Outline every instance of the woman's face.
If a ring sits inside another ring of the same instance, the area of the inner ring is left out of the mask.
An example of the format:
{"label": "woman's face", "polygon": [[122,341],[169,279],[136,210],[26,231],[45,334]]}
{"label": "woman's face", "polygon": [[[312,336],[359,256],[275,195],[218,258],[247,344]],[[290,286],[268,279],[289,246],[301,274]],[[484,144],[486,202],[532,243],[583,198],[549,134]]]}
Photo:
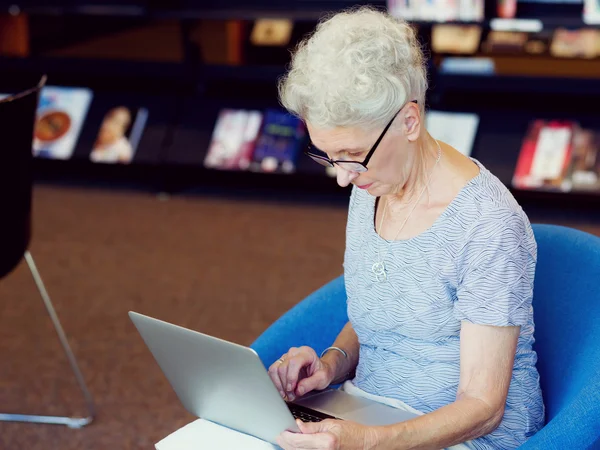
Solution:
{"label": "woman's face", "polygon": [[[373,196],[380,196],[399,192],[406,183],[414,165],[417,152],[417,140],[419,132],[419,107],[407,105],[397,116],[374,152],[367,166],[369,170],[363,173],[349,172],[336,164],[337,180],[338,184],[343,187],[352,184],[367,190]],[[384,128],[367,131],[357,128],[349,128],[317,129],[306,123],[313,145],[323,151],[333,160],[351,160],[362,162],[382,132]]]}

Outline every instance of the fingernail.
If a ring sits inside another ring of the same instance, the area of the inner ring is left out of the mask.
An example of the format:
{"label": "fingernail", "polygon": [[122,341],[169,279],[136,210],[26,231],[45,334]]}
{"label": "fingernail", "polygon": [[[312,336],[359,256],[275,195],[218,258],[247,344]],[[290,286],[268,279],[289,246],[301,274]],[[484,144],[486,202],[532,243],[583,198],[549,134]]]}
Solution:
{"label": "fingernail", "polygon": [[283,399],[284,397],[285,399],[285,393],[283,391],[279,391],[279,392]]}
{"label": "fingernail", "polygon": [[306,390],[302,387],[299,387],[298,390],[299,395],[304,395],[305,391]]}
{"label": "fingernail", "polygon": [[292,388],[291,384],[288,384],[287,387],[287,391],[291,391],[292,389]]}

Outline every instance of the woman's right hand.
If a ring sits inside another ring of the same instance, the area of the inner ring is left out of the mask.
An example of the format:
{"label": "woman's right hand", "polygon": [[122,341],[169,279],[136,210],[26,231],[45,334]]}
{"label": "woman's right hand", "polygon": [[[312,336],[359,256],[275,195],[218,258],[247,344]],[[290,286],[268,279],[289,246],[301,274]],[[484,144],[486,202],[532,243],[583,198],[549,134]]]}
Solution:
{"label": "woman's right hand", "polygon": [[332,367],[321,360],[313,349],[306,346],[298,348],[292,348],[278,360],[270,366],[268,372],[273,382],[284,400],[292,401],[301,396],[313,390],[319,390],[327,388],[331,383],[335,375]]}

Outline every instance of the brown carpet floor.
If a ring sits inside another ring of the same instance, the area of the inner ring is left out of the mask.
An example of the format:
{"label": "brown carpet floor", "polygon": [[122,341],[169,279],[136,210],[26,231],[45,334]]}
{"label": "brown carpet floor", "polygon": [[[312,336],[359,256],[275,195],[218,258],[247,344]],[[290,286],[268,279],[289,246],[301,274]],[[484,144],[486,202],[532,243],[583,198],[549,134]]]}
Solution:
{"label": "brown carpet floor", "polygon": [[[34,237],[31,250],[99,409],[95,423],[77,431],[61,426],[0,423],[0,450],[64,450],[151,449],[158,440],[194,419],[183,409],[128,318],[127,311],[134,310],[242,344],[249,344],[278,316],[315,289],[342,272],[346,210],[340,206],[323,206],[195,197],[174,197],[164,202],[151,194],[42,186],[36,189],[34,199]],[[83,402],[25,263],[0,282],[0,412],[47,414],[84,414]],[[574,222],[563,218],[555,221],[600,234],[598,223],[585,219]]]}

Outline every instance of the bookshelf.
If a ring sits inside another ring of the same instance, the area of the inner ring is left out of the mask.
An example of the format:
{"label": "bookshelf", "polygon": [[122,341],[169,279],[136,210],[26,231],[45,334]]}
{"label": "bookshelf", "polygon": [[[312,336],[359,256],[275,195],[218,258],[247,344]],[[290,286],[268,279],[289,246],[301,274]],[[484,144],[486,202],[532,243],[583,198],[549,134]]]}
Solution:
{"label": "bookshelf", "polygon": [[[262,109],[277,106],[275,82],[284,73],[288,53],[286,48],[251,48],[246,39],[254,19],[271,17],[293,19],[295,26],[292,42],[311,30],[323,14],[351,5],[356,2],[304,0],[286,2],[267,0],[251,3],[236,0],[226,3],[213,1],[199,2],[181,0],[168,4],[159,0],[135,2],[96,2],[92,4],[70,1],[48,3],[24,2],[17,9],[29,19],[30,49],[27,55],[0,55],[3,78],[0,91],[16,89],[24,74],[48,73],[50,85],[90,87],[95,94],[90,117],[98,121],[100,107],[118,99],[152,106],[153,123],[149,125],[142,158],[127,166],[97,165],[77,156],[67,161],[36,160],[38,179],[87,183],[138,185],[151,189],[175,193],[188,190],[257,189],[266,193],[303,190],[346,198],[350,190],[340,188],[320,167],[301,155],[295,173],[287,175],[221,171],[205,169],[202,164],[219,110],[224,107]],[[416,22],[422,42],[431,50],[429,109],[476,112],[481,118],[472,154],[509,186],[528,123],[535,118],[572,118],[600,132],[600,113],[596,111],[600,97],[600,59],[555,58],[547,54],[539,55],[476,52],[472,55],[457,57],[469,61],[481,58],[492,60],[495,70],[492,74],[445,70],[445,61],[458,56],[431,52],[432,23]],[[207,23],[222,23],[228,21],[242,24],[241,61],[215,61],[205,57],[206,36],[197,38],[198,26]],[[153,50],[145,48],[158,38],[171,43],[172,51],[162,44],[155,58],[128,57],[125,51],[112,55],[97,55],[99,46],[88,45],[89,52],[78,43],[100,41],[110,34],[127,36],[138,32],[132,42],[142,50],[136,54],[152,55]],[[577,6],[565,5],[557,10],[519,4],[523,17],[538,19],[548,33],[559,27],[578,28],[584,25],[581,17],[573,13]],[[542,203],[555,207],[578,205],[583,208],[598,207],[600,196],[593,194],[570,194],[524,191],[513,191],[521,202]],[[93,139],[93,131],[83,130],[79,145],[85,148]],[[490,16],[481,23],[483,40],[493,25]],[[9,10],[8,4],[0,3],[0,9]],[[493,10],[493,2],[487,0],[486,7]],[[385,2],[370,2],[383,8]]]}

